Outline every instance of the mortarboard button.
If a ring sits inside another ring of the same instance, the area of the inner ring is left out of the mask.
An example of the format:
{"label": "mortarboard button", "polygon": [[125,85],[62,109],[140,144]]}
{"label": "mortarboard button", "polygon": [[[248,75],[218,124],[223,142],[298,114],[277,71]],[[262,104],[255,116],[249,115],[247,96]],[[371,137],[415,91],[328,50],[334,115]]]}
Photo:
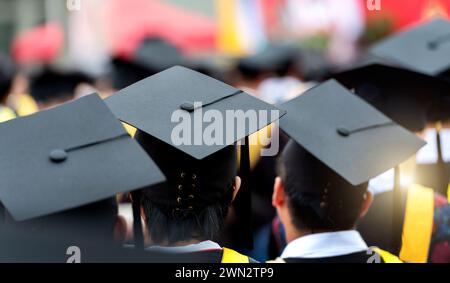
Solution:
{"label": "mortarboard button", "polygon": [[67,152],[64,150],[59,149],[55,149],[50,152],[50,156],[49,156],[51,161],[55,163],[60,163],[66,160],[68,156]]}
{"label": "mortarboard button", "polygon": [[440,37],[428,43],[429,49],[435,50],[439,48],[442,44],[447,43],[449,40],[450,42],[450,34],[446,34],[446,35]]}
{"label": "mortarboard button", "polygon": [[345,127],[342,126],[337,128],[337,133],[342,136],[344,137],[348,137],[350,134],[351,133],[350,130]]}
{"label": "mortarboard button", "polygon": [[430,48],[428,49],[435,50],[438,48],[438,43],[434,41],[435,42],[429,42],[428,47]]}
{"label": "mortarboard button", "polygon": [[189,102],[184,102],[180,107],[181,109],[186,111],[191,112],[195,110],[195,107],[193,103]]}

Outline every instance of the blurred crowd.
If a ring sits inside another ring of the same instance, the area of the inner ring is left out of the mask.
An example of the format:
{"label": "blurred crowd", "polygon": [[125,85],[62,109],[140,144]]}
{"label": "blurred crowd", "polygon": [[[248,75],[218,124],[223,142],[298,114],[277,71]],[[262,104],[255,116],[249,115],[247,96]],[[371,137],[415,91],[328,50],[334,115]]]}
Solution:
{"label": "blurred crowd", "polygon": [[[392,169],[368,181],[368,191],[373,197],[373,204],[356,228],[369,246],[375,246],[388,251],[404,261],[419,262],[450,262],[450,207],[448,200],[450,177],[450,60],[443,58],[436,59],[424,51],[415,57],[397,60],[396,55],[408,51],[389,46],[385,49],[397,49],[388,55],[377,49],[365,48],[367,43],[354,39],[354,34],[362,35],[355,19],[356,23],[342,23],[343,27],[352,26],[354,30],[345,42],[336,40],[330,49],[317,48],[305,41],[279,40],[265,43],[263,48],[240,54],[195,54],[187,52],[163,36],[154,35],[141,37],[131,49],[119,49],[101,60],[102,67],[83,68],[83,54],[78,62],[69,65],[56,63],[67,36],[57,23],[47,23],[21,33],[12,42],[11,52],[3,51],[0,55],[0,122],[5,122],[51,109],[96,93],[103,99],[174,66],[182,66],[228,84],[272,105],[280,105],[297,98],[320,86],[329,79],[334,79],[395,122],[427,142],[416,154],[400,165],[398,170]],[[227,225],[216,241],[249,256],[253,260],[263,262],[280,256],[292,237],[286,233],[286,216],[280,215],[282,205],[275,200],[276,178],[280,177],[278,157],[260,157],[260,146],[249,146],[250,169],[246,180],[251,188],[251,229],[253,248],[239,242],[243,236],[231,225]],[[126,193],[115,196],[113,205],[106,201],[100,206],[88,208],[86,213],[95,213],[100,216],[89,221],[92,227],[103,221],[114,224],[111,234],[115,241],[128,244],[133,244],[133,211],[130,196]],[[447,20],[440,19],[411,27],[416,28],[427,24],[450,34],[450,25]],[[418,57],[423,57],[431,64],[442,65],[439,72],[421,71],[421,62],[408,64],[415,60],[420,61]],[[416,204],[412,193],[416,185],[425,188]],[[131,137],[143,129],[122,123]],[[281,152],[289,143],[289,137],[281,132]],[[80,214],[60,216],[75,223]],[[102,209],[119,215],[113,218],[99,213]],[[394,195],[396,184],[403,188],[403,196]],[[410,44],[418,44],[424,40],[419,33]],[[231,209],[229,218],[236,218],[237,209]],[[318,228],[319,232],[336,231],[332,228]],[[342,39],[343,34],[338,32],[335,36]],[[201,256],[194,261],[206,261]],[[92,230],[103,230],[101,225]],[[205,250],[216,247],[206,245]],[[145,215],[159,216],[153,212]],[[307,16],[300,18],[308,22]],[[431,202],[423,204],[426,198]],[[288,5],[296,5],[295,0]],[[421,238],[416,234],[426,234]],[[45,250],[46,244],[40,246]],[[301,21],[297,25],[305,24]]]}

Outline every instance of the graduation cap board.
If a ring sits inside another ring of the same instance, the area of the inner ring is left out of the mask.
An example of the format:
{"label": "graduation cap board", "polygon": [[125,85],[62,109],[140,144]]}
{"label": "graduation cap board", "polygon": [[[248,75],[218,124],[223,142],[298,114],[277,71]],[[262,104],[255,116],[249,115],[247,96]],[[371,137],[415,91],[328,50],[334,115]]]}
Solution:
{"label": "graduation cap board", "polygon": [[[141,132],[152,137],[203,164],[227,148],[251,134],[277,120],[284,112],[273,106],[259,100],[233,87],[207,76],[183,67],[176,66],[141,81],[118,92],[106,100],[108,105],[120,120],[136,128]],[[248,141],[241,151],[241,176],[243,180],[243,185],[235,202],[235,209],[239,211],[239,206],[243,210],[248,210],[250,206],[250,188],[245,183],[249,165],[248,158]],[[206,125],[202,124],[203,115],[209,111],[217,117],[223,117],[215,134],[224,138],[220,142],[208,144],[201,140]],[[178,143],[173,140],[173,132],[178,126],[179,120],[172,117],[175,112],[187,119],[189,132],[192,128],[192,135],[186,143]],[[248,126],[246,121],[229,122],[227,118],[230,112],[239,111],[243,113],[251,111],[258,122],[254,127]],[[244,222],[249,213],[245,211],[239,215],[239,220]],[[249,223],[245,223],[241,229],[249,229]],[[195,138],[200,136],[200,141],[196,143]],[[190,164],[198,164],[194,161],[189,161]],[[268,116],[263,117],[262,110]],[[174,151],[167,150],[167,154]]]}
{"label": "graduation cap board", "polygon": [[355,186],[363,183],[397,165],[418,151],[426,143],[398,125],[386,116],[350,92],[334,80],[330,80],[314,88],[295,99],[280,105],[288,114],[280,122],[280,127],[294,140],[319,160],[351,184]]}
{"label": "graduation cap board", "polygon": [[450,21],[443,19],[435,19],[424,24],[393,35],[387,39],[373,46],[369,51],[374,55],[391,60],[418,72],[432,76],[438,76],[450,70],[450,58],[448,55],[450,52]]}
{"label": "graduation cap board", "polygon": [[[192,124],[193,136],[202,132],[204,126],[202,121],[195,123],[196,115],[212,110],[217,111],[224,117],[230,116],[230,111],[254,111],[258,116],[261,111],[269,112],[266,120],[253,127],[245,127],[244,131],[238,131],[236,124],[235,131],[231,131],[232,137],[225,130],[232,125],[225,125],[227,119],[223,119],[223,144],[215,143],[209,146],[200,141],[200,145],[196,145],[193,138],[190,143],[176,145],[176,148],[197,159],[202,159],[240,140],[273,122],[286,113],[277,108],[249,95],[242,91],[217,80],[183,67],[177,66],[166,70],[130,86],[107,98],[106,102],[116,116],[122,121],[168,144],[175,144],[172,140],[172,133],[178,121],[172,122],[172,116],[177,110],[190,116]],[[272,115],[271,111],[279,111]]]}
{"label": "graduation cap board", "polygon": [[0,124],[2,158],[0,164],[0,199],[15,221],[22,221],[52,214],[109,198],[118,193],[137,190],[165,180],[164,176],[139,145],[127,135],[121,124],[114,116],[98,95],[94,94],[49,110],[37,113],[26,117],[22,117]]}

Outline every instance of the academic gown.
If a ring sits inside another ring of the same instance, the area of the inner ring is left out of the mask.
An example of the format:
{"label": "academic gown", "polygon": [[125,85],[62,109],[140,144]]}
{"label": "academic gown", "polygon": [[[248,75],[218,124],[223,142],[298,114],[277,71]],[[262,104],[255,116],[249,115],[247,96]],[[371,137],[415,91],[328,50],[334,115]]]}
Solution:
{"label": "academic gown", "polygon": [[342,231],[312,234],[300,237],[290,242],[285,248],[280,258],[273,262],[299,263],[387,263],[400,263],[401,261],[396,257],[382,250],[375,248],[369,248],[364,240],[358,232],[353,229],[348,231]]}
{"label": "academic gown", "polygon": [[160,253],[165,256],[160,258],[162,262],[189,263],[220,263],[224,262],[224,257],[228,256],[227,262],[236,263],[241,263],[241,261],[245,261],[248,263],[257,263],[254,259],[240,254],[230,249],[221,248],[217,243],[210,241],[205,241],[197,244],[175,247],[165,247],[155,246],[147,248],[147,251]]}
{"label": "academic gown", "polygon": [[[394,206],[393,186],[393,174],[386,172],[370,182],[369,189],[375,193],[374,201],[367,215],[358,223],[358,230],[369,245],[378,247],[396,254],[401,255],[402,260],[416,262],[441,263],[450,262],[450,224],[448,220],[450,217],[450,206],[446,198],[438,194],[433,193],[430,188],[431,208],[429,218],[426,219],[429,224],[427,230],[420,228],[420,232],[416,233],[413,231],[407,233],[405,223],[408,200],[413,189],[410,184],[407,189],[402,189],[401,208],[403,212],[400,219],[401,227],[395,231],[391,228],[393,225],[392,218]],[[426,236],[428,240],[428,244],[421,249],[425,254],[420,261],[411,259],[406,254],[411,248],[413,253],[418,254],[419,243],[415,242]],[[425,213],[418,209],[419,205],[410,202],[408,213],[412,213],[409,217],[414,222],[424,223],[424,221],[417,221],[417,217],[414,213]],[[403,246],[400,240],[401,246],[393,246],[395,238],[403,240]],[[405,242],[411,244],[405,248]],[[418,239],[409,239],[413,236]],[[400,231],[401,235],[395,232]]]}

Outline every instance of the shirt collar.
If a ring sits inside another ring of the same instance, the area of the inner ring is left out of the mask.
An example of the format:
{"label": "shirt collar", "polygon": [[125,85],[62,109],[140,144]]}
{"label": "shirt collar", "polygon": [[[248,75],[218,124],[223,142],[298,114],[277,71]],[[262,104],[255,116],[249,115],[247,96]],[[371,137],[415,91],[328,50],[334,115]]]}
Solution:
{"label": "shirt collar", "polygon": [[209,250],[218,250],[222,249],[220,245],[212,241],[204,241],[197,244],[192,244],[184,246],[167,247],[165,246],[151,246],[146,248],[146,250],[151,251],[169,253],[188,253],[204,251]]}
{"label": "shirt collar", "polygon": [[301,237],[288,244],[282,253],[281,258],[320,258],[338,256],[346,255],[359,252],[366,251],[368,250],[368,246],[357,231],[351,230],[352,231],[347,231],[324,233],[314,234]]}

